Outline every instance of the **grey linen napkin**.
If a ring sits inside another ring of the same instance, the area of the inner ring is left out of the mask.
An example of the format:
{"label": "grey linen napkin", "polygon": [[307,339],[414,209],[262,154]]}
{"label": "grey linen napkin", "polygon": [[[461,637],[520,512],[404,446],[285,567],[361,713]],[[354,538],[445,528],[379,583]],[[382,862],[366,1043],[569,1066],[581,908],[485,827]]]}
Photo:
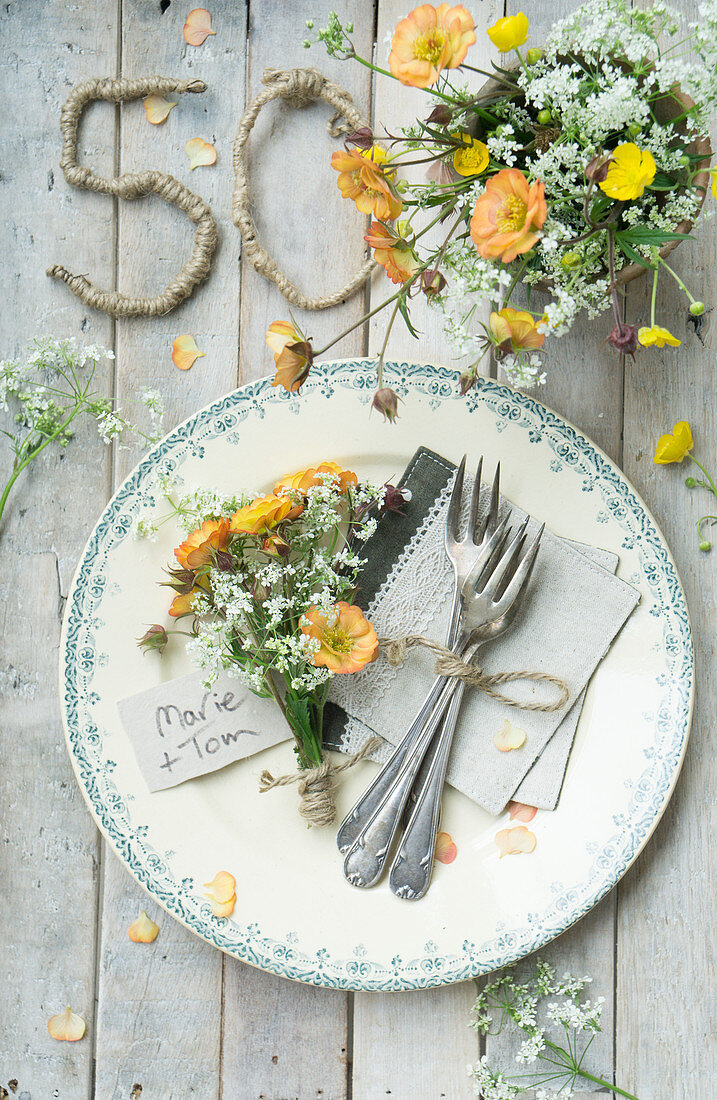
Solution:
{"label": "grey linen napkin", "polygon": [[[573,703],[568,712],[544,713],[510,707],[474,690],[467,692],[458,722],[447,781],[494,815],[500,813],[510,798],[550,810],[557,804],[588,680],[639,599],[639,592],[613,574],[618,563],[616,555],[559,539],[546,530],[522,613],[511,631],[479,652],[480,664],[489,672],[529,669],[555,674],[567,681]],[[384,515],[366,549],[367,561],[360,574],[357,600],[382,636],[396,637],[417,632],[444,642],[450,610],[453,576],[442,549],[445,513],[455,466],[422,447],[412,460],[399,484],[412,492],[403,515]],[[412,650],[401,669],[391,668],[383,656],[362,672],[333,679],[325,721],[325,746],[353,753],[374,732],[385,741],[374,757],[384,760],[408,728],[433,679],[434,656],[424,649]],[[526,732],[526,743],[518,750],[499,752],[492,741],[506,719]],[[512,683],[505,689],[519,700],[548,699],[549,690],[536,684]],[[513,505],[513,519],[518,523],[525,513]]]}

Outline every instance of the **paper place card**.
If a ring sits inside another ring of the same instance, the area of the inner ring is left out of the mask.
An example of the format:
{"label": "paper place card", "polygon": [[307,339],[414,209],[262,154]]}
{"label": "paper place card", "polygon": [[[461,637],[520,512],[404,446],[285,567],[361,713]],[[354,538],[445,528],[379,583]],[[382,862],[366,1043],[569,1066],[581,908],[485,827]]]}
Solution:
{"label": "paper place card", "polygon": [[291,732],[275,701],[255,696],[241,681],[222,673],[210,689],[202,685],[202,672],[195,672],[120,700],[117,705],[121,720],[132,744],[140,770],[151,792],[173,787],[187,780],[212,772],[288,739]]}

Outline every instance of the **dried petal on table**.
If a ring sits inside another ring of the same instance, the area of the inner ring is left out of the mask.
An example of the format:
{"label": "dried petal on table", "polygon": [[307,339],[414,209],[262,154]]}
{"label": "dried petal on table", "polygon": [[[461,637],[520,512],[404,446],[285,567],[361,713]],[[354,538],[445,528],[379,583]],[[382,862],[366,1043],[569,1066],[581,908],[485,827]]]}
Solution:
{"label": "dried petal on table", "polygon": [[508,804],[509,816],[510,820],[517,820],[526,823],[526,824],[533,820],[537,813],[537,808],[517,801],[510,801]]}
{"label": "dried petal on table", "polygon": [[519,854],[529,854],[534,851],[537,843],[535,835],[523,825],[513,828],[500,830],[495,837],[495,842],[500,851],[500,858],[506,855]]}
{"label": "dried petal on table", "polygon": [[131,941],[141,943],[152,943],[157,937],[159,930],[158,925],[142,910],[140,917],[129,926],[128,934]]}
{"label": "dried petal on table", "polygon": [[217,34],[211,27],[212,20],[210,12],[206,9],[202,8],[197,8],[188,13],[183,29],[183,35],[188,44],[196,46],[202,45],[208,36]]}
{"label": "dried petal on table", "polygon": [[177,101],[172,102],[157,94],[153,94],[146,97],[143,101],[147,120],[154,125],[158,125],[164,122],[168,116],[172,108],[177,105]]}
{"label": "dried petal on table", "polygon": [[208,888],[205,892],[207,897],[219,904],[224,904],[229,902],[235,895],[236,880],[234,876],[227,871],[219,871],[210,882],[204,883],[204,886]]}
{"label": "dried petal on table", "polygon": [[206,353],[201,352],[197,346],[194,337],[189,334],[184,334],[176,338],[173,343],[172,350],[172,360],[175,366],[181,370],[187,370],[191,368],[197,358],[204,357]]}
{"label": "dried petal on table", "polygon": [[457,853],[457,847],[450,834],[446,832],[439,832],[436,838],[436,842],[434,852],[434,858],[440,862],[446,864],[450,864],[455,860]]}
{"label": "dried petal on table", "polygon": [[212,911],[215,917],[224,918],[230,916],[234,909],[236,901],[236,894],[231,895],[233,896],[224,903],[211,902]]}
{"label": "dried petal on table", "polygon": [[72,1042],[80,1040],[85,1033],[86,1025],[83,1018],[71,1010],[69,1005],[64,1011],[50,1018],[48,1022],[48,1030],[51,1037],[59,1041],[68,1041]]}
{"label": "dried petal on table", "polygon": [[494,736],[493,741],[496,748],[502,752],[506,752],[518,749],[525,743],[527,736],[526,732],[518,727],[513,726],[508,719],[505,719],[502,728]]}
{"label": "dried petal on table", "polygon": [[202,138],[193,138],[185,143],[185,150],[190,160],[190,171],[201,165],[212,165],[216,162],[217,158],[216,150],[212,144],[203,140]]}

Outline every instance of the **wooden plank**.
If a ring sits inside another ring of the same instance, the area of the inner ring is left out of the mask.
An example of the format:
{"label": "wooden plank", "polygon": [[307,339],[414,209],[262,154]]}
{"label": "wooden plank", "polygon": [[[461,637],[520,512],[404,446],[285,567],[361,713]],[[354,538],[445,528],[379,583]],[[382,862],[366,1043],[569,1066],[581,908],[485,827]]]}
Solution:
{"label": "wooden plank", "polygon": [[[340,143],[328,137],[325,128],[332,111],[322,103],[298,111],[275,101],[262,110],[249,141],[252,211],[261,241],[290,278],[309,295],[328,293],[347,281],[364,260],[363,224],[352,204],[342,200],[328,159]],[[349,997],[346,993],[298,985],[225,959],[225,998],[222,1073],[223,1096],[291,1100],[295,1097],[339,1100],[347,1095]],[[318,28],[325,25],[330,9],[355,22],[357,49],[369,52],[374,19],[372,2],[338,4],[324,0],[311,7],[279,5],[273,0],[253,0],[250,11],[247,99],[259,93],[264,69],[314,66],[351,92],[358,108],[370,111],[370,82],[366,70],[327,58],[321,45],[307,52],[301,44],[307,33],[303,22],[310,14]],[[288,304],[275,287],[257,274],[244,256],[242,263],[241,332],[240,355],[243,382],[273,372],[273,359],[264,342],[264,333],[271,321],[288,317]],[[362,316],[366,296],[362,291],[344,305],[322,312],[308,312],[290,307],[294,316],[318,348]],[[335,349],[338,357],[363,353],[363,335],[359,329]]]}
{"label": "wooden plank", "polygon": [[[670,545],[684,586],[691,617],[696,656],[696,708],[684,766],[670,804],[647,848],[619,887],[617,958],[617,1077],[624,1087],[640,1096],[682,1096],[696,1100],[713,1092],[717,1063],[708,1011],[714,987],[714,952],[710,937],[710,899],[714,894],[714,859],[707,806],[715,786],[715,758],[708,748],[717,694],[717,586],[716,549],[709,554],[699,552],[694,524],[701,514],[715,511],[714,499],[698,488],[690,492],[684,484],[688,464],[660,468],[652,462],[656,440],[682,418],[692,425],[696,456],[713,474],[717,466],[717,389],[714,368],[717,333],[714,311],[705,316],[700,339],[688,321],[685,298],[667,275],[658,288],[657,318],[684,341],[679,349],[650,350],[640,354],[626,371],[624,469],[651,507]],[[713,308],[717,297],[717,228],[714,221],[701,221],[695,230],[696,242],[683,244],[670,258],[670,264],[698,297]],[[631,285],[628,303],[630,320],[648,324],[650,287],[646,279]],[[652,1036],[680,1035],[678,1051],[659,1041],[644,1042],[647,1031]],[[688,21],[697,19],[697,4],[679,4]],[[717,528],[706,534],[717,547]],[[712,148],[717,146],[717,125],[712,132]],[[705,208],[715,204],[708,194]]]}
{"label": "wooden plank", "polygon": [[[0,801],[3,808],[0,869],[7,912],[0,944],[3,1008],[0,1018],[0,1085],[15,1081],[23,1096],[91,1096],[97,882],[99,838],[75,781],[65,747],[57,689],[57,653],[64,600],[75,563],[109,488],[110,454],[88,422],[63,454],[50,447],[19,480],[3,519],[2,542],[5,567],[1,591],[3,652],[0,673],[2,707]],[[77,336],[78,342],[112,346],[112,324],[102,315],[91,315],[66,289],[46,278],[45,269],[53,260],[112,284],[114,221],[112,203],[66,186],[59,168],[61,104],[73,83],[116,68],[117,11],[114,3],[64,10],[61,29],[53,6],[12,3],[0,8],[2,103],[1,172],[3,264],[0,269],[0,297],[3,303],[2,358],[15,356],[34,335]],[[113,171],[115,122],[111,107],[92,108],[80,131],[80,159],[102,171]],[[87,1019],[88,1036],[76,1044],[56,1043],[47,1033],[47,1020],[69,1004]],[[104,361],[98,372],[98,389],[105,394],[111,390],[112,366]],[[11,466],[3,448],[3,482]]]}
{"label": "wooden plank", "polygon": [[[148,124],[141,102],[122,107],[120,160],[122,172],[156,167],[174,174],[209,202],[220,225],[221,240],[209,277],[182,306],[163,318],[135,318],[117,323],[118,403],[128,410],[147,386],[161,390],[167,402],[167,428],[235,386],[237,377],[239,240],[229,217],[229,197],[232,187],[231,144],[244,97],[245,6],[218,2],[211,7],[215,32],[200,48],[186,45],[181,33],[187,10],[173,3],[163,15],[158,4],[123,0],[122,73],[128,77],[158,74],[204,79],[210,88],[201,95],[178,96],[179,102],[161,127]],[[143,1084],[144,1094],[169,1098],[198,1095],[207,1100],[220,1093],[219,1055],[222,999],[222,955],[166,916],[158,917],[162,930],[154,946],[142,947],[127,940],[127,927],[149,900],[117,860],[109,855],[104,862],[97,1046],[97,1095],[125,1099],[135,1083]],[[179,268],[191,249],[194,228],[180,211],[155,199],[120,204],[118,254],[119,290],[150,295],[159,292]],[[174,337],[191,332],[206,355],[187,373],[178,373],[170,357]],[[190,171],[183,144],[197,135],[216,145],[218,164]],[[116,476],[118,481],[139,457],[136,448],[117,453]]]}

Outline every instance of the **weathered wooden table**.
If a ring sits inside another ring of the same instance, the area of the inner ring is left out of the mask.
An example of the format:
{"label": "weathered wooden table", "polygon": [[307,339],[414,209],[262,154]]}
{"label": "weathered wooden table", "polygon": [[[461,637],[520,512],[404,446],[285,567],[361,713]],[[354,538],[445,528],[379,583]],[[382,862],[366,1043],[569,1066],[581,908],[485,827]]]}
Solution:
{"label": "weathered wooden table", "polygon": [[[0,946],[0,1084],[25,1100],[213,1098],[228,1100],[457,1099],[473,1095],[464,1067],[480,1055],[476,1033],[467,1027],[473,984],[405,994],[349,994],[290,983],[224,957],[157,909],[103,844],[73,778],[61,728],[56,681],[57,650],[65,593],[85,539],[112,490],[138,457],[130,450],[111,451],[85,431],[66,452],[37,463],[16,492],[1,539],[3,758],[1,775],[3,931]],[[181,36],[190,1],[168,0],[9,0],[0,11],[2,86],[1,186],[3,235],[1,356],[14,355],[33,334],[53,333],[114,347],[118,359],[103,383],[125,409],[148,384],[168,396],[167,428],[240,383],[267,373],[272,363],[263,338],[268,323],[288,315],[285,301],[241,257],[240,238],[230,219],[232,142],[245,101],[257,93],[264,68],[313,64],[349,89],[360,107],[391,128],[412,117],[419,93],[383,82],[373,91],[368,71],[301,48],[307,16],[322,25],[331,6],[355,22],[357,49],[386,58],[385,38],[412,5],[401,0],[313,0],[312,4],[211,0],[216,36],[194,49]],[[668,811],[638,863],[593,912],[541,954],[558,965],[596,976],[592,993],[607,997],[605,1024],[592,1064],[644,1100],[708,1100],[717,1089],[708,1043],[708,1001],[714,978],[708,903],[713,846],[707,813],[716,763],[707,746],[715,711],[716,554],[699,554],[693,525],[699,503],[683,486],[683,470],[652,465],[653,442],[679,418],[689,418],[702,455],[715,463],[715,312],[699,338],[683,321],[684,307],[663,286],[660,312],[683,339],[683,347],[624,361],[600,347],[606,322],[584,325],[554,346],[543,400],[578,425],[622,466],[652,507],[671,545],[687,590],[697,646],[698,705],[684,769]],[[220,222],[220,246],[211,276],[186,304],[165,318],[118,321],[84,308],[64,286],[45,277],[47,263],[56,261],[106,287],[152,295],[164,286],[190,250],[192,233],[187,218],[154,199],[123,203],[67,187],[59,167],[59,108],[73,85],[92,76],[200,76],[210,87],[204,96],[186,96],[161,128],[148,125],[141,103],[92,107],[81,130],[80,160],[105,175],[153,167],[174,173],[207,198]],[[362,261],[364,225],[336,188],[322,104],[300,112],[275,102],[263,112],[251,140],[256,224],[291,277],[315,294],[342,285]],[[708,221],[675,260],[707,303],[717,303],[717,231]],[[395,329],[388,355],[450,361],[434,317],[420,315],[420,344]],[[320,342],[361,316],[365,303],[361,294],[338,309],[300,317]],[[69,1003],[88,1019],[87,1037],[75,1045],[55,1043],[47,1034],[46,1019]],[[533,42],[554,19],[574,7],[573,0],[527,1]],[[169,359],[173,338],[190,331],[207,356],[181,375]],[[155,949],[136,949],[126,930],[143,906],[161,925]],[[182,145],[196,135],[215,143],[219,163],[190,174]],[[475,58],[487,55],[483,30],[504,12],[497,0],[471,0],[478,36]],[[375,351],[381,318],[343,343],[343,355]],[[627,319],[645,316],[648,288],[644,280],[629,285]],[[369,294],[386,290],[382,271]]]}

